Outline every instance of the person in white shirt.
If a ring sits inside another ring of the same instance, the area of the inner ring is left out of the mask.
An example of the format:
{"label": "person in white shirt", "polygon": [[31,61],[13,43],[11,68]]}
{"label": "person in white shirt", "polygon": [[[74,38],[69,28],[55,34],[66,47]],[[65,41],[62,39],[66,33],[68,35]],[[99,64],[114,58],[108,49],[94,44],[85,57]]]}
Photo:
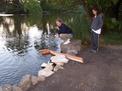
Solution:
{"label": "person in white shirt", "polygon": [[101,34],[101,30],[103,25],[103,21],[102,14],[100,14],[99,9],[97,7],[93,7],[95,8],[92,8],[92,12],[94,16],[93,17],[92,23],[91,26],[91,49],[92,47],[91,52],[96,53],[98,51],[99,45],[99,35]]}

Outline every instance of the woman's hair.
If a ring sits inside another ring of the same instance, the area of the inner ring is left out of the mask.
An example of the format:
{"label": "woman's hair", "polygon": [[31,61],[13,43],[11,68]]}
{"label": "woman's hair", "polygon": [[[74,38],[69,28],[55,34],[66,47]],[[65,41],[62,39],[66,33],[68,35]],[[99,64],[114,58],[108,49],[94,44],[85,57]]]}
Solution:
{"label": "woman's hair", "polygon": [[92,10],[93,10],[97,11],[97,15],[98,15],[102,12],[100,10],[97,6],[93,6]]}

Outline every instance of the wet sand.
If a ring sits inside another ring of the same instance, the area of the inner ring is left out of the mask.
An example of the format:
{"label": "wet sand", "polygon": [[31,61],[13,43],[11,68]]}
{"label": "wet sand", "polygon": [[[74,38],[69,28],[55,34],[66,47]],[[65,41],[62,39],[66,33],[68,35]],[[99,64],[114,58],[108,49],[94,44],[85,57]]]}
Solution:
{"label": "wet sand", "polygon": [[94,54],[90,53],[88,48],[84,48],[81,53],[80,56],[84,58],[85,62],[85,64],[82,64],[71,61],[67,64],[65,65],[63,70],[60,70],[50,77],[48,78],[43,82],[38,83],[36,86],[31,87],[28,91],[122,91],[122,47],[108,47],[104,48],[101,48],[99,52],[100,53]]}

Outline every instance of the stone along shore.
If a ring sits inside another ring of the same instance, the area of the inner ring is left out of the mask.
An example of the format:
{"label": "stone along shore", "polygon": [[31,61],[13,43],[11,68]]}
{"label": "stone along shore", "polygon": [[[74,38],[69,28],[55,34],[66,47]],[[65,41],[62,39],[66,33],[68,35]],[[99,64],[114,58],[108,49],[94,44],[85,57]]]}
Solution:
{"label": "stone along shore", "polygon": [[[54,68],[52,63],[47,63],[49,64],[44,63],[46,64],[45,68],[41,70],[38,72],[38,76],[35,76],[28,74],[22,77],[21,82],[20,80],[19,84],[15,85],[6,84],[2,86],[0,86],[0,91],[26,91],[31,87],[41,82],[45,81],[46,78],[52,75],[57,71],[60,69],[64,69],[63,68],[62,66],[58,66],[58,65]],[[81,41],[79,40],[75,40],[70,43],[65,45],[61,45],[62,52],[70,54],[78,54],[76,53],[80,52],[81,48]]]}

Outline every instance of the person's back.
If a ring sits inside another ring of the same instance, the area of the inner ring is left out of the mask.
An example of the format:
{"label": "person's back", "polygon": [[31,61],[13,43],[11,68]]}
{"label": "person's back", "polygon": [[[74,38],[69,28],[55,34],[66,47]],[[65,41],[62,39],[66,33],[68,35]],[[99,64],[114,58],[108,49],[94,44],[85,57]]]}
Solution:
{"label": "person's back", "polygon": [[72,32],[71,28],[70,28],[66,25],[65,24],[61,24],[61,26],[59,26],[59,29],[58,34],[72,34]]}
{"label": "person's back", "polygon": [[58,34],[73,34],[71,27],[70,29],[66,24],[65,25],[61,19],[57,19],[56,21],[56,25],[58,30]]}
{"label": "person's back", "polygon": [[64,44],[66,44],[70,43],[70,39],[73,37],[73,33],[71,28],[69,28],[66,24],[65,25],[61,19],[57,19],[56,22],[57,27],[58,31],[58,34],[60,38],[64,41]]}

